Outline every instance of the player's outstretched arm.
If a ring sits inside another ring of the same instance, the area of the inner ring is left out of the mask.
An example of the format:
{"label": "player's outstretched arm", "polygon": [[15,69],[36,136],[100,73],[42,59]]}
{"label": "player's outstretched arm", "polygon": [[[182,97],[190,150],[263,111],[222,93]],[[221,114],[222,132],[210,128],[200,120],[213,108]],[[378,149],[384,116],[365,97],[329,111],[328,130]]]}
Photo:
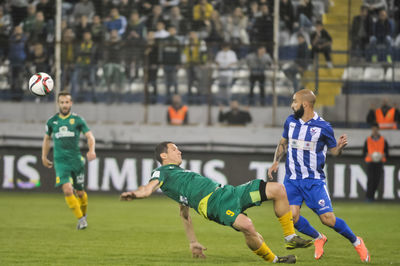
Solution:
{"label": "player's outstretched arm", "polygon": [[190,248],[193,256],[193,258],[206,258],[205,254],[202,252],[206,250],[206,248],[200,244],[197,240],[194,230],[191,218],[189,212],[189,208],[188,206],[180,205],[180,215],[182,219],[184,226],[187,238],[188,238],[190,244]]}
{"label": "player's outstretched arm", "polygon": [[140,199],[149,197],[153,192],[159,188],[159,181],[157,180],[151,180],[147,185],[141,186],[136,190],[135,191],[125,192],[120,195],[120,200],[123,201],[130,201],[134,199]]}
{"label": "player's outstretched arm", "polygon": [[88,161],[94,160],[96,158],[95,147],[95,140],[94,136],[91,131],[89,131],[85,133],[86,139],[87,137],[88,149],[89,149],[87,153],[87,157]]}
{"label": "player's outstretched arm", "polygon": [[279,143],[278,144],[275,152],[274,159],[272,166],[268,169],[268,176],[272,181],[273,177],[272,174],[277,172],[279,165],[280,160],[283,158],[287,151],[288,144],[288,140],[287,139],[282,137]]}
{"label": "player's outstretched arm", "polygon": [[51,138],[49,135],[45,134],[42,145],[42,163],[45,167],[50,168],[53,166],[52,160],[51,162],[47,157],[51,147]]}
{"label": "player's outstretched arm", "polygon": [[344,148],[348,143],[347,136],[346,134],[342,134],[337,141],[337,146],[333,148],[330,149],[331,154],[334,156],[339,156]]}

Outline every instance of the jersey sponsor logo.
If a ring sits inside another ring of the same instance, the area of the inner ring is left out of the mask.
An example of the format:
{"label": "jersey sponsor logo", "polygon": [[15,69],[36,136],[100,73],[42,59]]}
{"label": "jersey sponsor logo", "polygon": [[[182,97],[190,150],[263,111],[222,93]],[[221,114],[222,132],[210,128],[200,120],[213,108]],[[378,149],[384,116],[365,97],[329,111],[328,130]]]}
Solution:
{"label": "jersey sponsor logo", "polygon": [[190,205],[188,204],[188,200],[187,197],[181,196],[180,195],[179,201],[180,203],[186,206]]}
{"label": "jersey sponsor logo", "polygon": [[313,150],[315,146],[315,142],[301,140],[295,139],[290,139],[290,144],[292,149],[293,148],[304,150]]}
{"label": "jersey sponsor logo", "polygon": [[69,120],[69,122],[71,125],[75,124],[75,120],[76,119],[72,118]]}
{"label": "jersey sponsor logo", "polygon": [[59,132],[55,133],[55,136],[57,139],[67,137],[73,137],[75,136],[75,132],[69,131],[67,126],[63,126],[59,128]]}
{"label": "jersey sponsor logo", "polygon": [[56,121],[52,121],[54,122],[52,123],[57,125],[59,123]]}
{"label": "jersey sponsor logo", "polygon": [[159,178],[160,176],[160,171],[155,171],[152,176],[152,178]]}

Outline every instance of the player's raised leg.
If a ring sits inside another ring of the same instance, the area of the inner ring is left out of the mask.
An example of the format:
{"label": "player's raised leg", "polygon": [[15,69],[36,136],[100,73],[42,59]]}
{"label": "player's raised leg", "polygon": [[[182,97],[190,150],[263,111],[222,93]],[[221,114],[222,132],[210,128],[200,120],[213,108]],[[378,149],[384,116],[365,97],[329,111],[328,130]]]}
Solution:
{"label": "player's raised leg", "polygon": [[266,185],[266,196],[268,200],[273,200],[274,208],[275,213],[278,218],[280,223],[283,230],[286,243],[286,247],[289,249],[299,248],[303,248],[308,247],[312,245],[312,240],[305,240],[296,235],[293,222],[293,217],[292,212],[289,205],[285,188],[283,185],[275,182],[268,182]]}
{"label": "player's raised leg", "polygon": [[336,217],[333,212],[326,212],[328,213],[321,214],[320,217],[321,222],[326,225],[330,227],[343,236],[349,240],[355,248],[360,257],[360,259],[364,262],[369,262],[371,258],[362,238],[356,236],[352,231],[345,221],[340,218]]}
{"label": "player's raised leg", "polygon": [[286,263],[290,264],[296,262],[296,256],[292,255],[281,257],[276,256],[266,244],[264,240],[260,234],[256,231],[254,226],[250,218],[249,218],[243,214],[239,214],[234,222],[233,227],[243,233],[245,238],[246,243],[251,250],[257,255],[266,261],[276,263]]}

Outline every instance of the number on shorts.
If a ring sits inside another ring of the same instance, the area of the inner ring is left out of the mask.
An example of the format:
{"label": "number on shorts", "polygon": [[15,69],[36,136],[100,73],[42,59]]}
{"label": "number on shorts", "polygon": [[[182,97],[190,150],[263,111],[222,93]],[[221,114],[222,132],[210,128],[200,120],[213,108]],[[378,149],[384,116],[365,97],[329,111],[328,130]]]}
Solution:
{"label": "number on shorts", "polygon": [[82,175],[78,175],[76,178],[77,180],[77,184],[83,184],[84,182],[84,174],[80,174]]}
{"label": "number on shorts", "polygon": [[227,210],[226,213],[227,215],[232,217],[236,214],[230,210]]}

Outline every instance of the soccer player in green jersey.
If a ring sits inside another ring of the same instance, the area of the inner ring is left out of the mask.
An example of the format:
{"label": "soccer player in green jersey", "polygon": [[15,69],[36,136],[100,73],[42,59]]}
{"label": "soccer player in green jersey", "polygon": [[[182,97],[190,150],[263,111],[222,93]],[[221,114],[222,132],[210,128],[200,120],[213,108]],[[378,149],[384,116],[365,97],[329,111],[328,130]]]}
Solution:
{"label": "soccer player in green jersey", "polygon": [[279,257],[274,254],[266,244],[263,238],[256,230],[251,220],[243,213],[248,207],[258,206],[264,201],[269,200],[273,201],[275,214],[278,218],[283,230],[287,249],[307,247],[312,244],[312,240],[304,240],[295,234],[292,215],[283,185],[275,182],[268,182],[258,179],[253,180],[245,184],[236,187],[229,185],[223,186],[206,177],[179,167],[182,161],[181,152],[173,142],[162,142],[155,148],[155,156],[162,166],[154,170],[148,184],[141,186],[135,191],[121,193],[121,200],[131,200],[149,197],[153,192],[159,188],[169,197],[180,204],[180,212],[193,257],[205,257],[203,252],[205,248],[197,241],[189,212],[190,207],[207,219],[214,221],[222,225],[230,226],[244,234],[246,243],[251,250],[266,261],[277,263],[295,263],[297,258],[293,255]]}
{"label": "soccer player in green jersey", "polygon": [[52,137],[54,141],[54,163],[56,175],[56,187],[61,186],[64,193],[67,205],[78,219],[77,230],[85,229],[87,225],[86,215],[88,202],[87,194],[84,189],[84,182],[85,160],[80,152],[79,145],[79,140],[81,132],[84,134],[87,140],[89,150],[86,156],[89,162],[96,158],[95,147],[95,139],[92,133],[88,127],[84,119],[76,114],[71,112],[72,102],[71,95],[67,92],[60,92],[57,99],[59,108],[59,112],[53,116],[47,121],[45,134],[42,146],[42,162],[45,167],[52,168],[53,162],[47,158],[51,145]]}

